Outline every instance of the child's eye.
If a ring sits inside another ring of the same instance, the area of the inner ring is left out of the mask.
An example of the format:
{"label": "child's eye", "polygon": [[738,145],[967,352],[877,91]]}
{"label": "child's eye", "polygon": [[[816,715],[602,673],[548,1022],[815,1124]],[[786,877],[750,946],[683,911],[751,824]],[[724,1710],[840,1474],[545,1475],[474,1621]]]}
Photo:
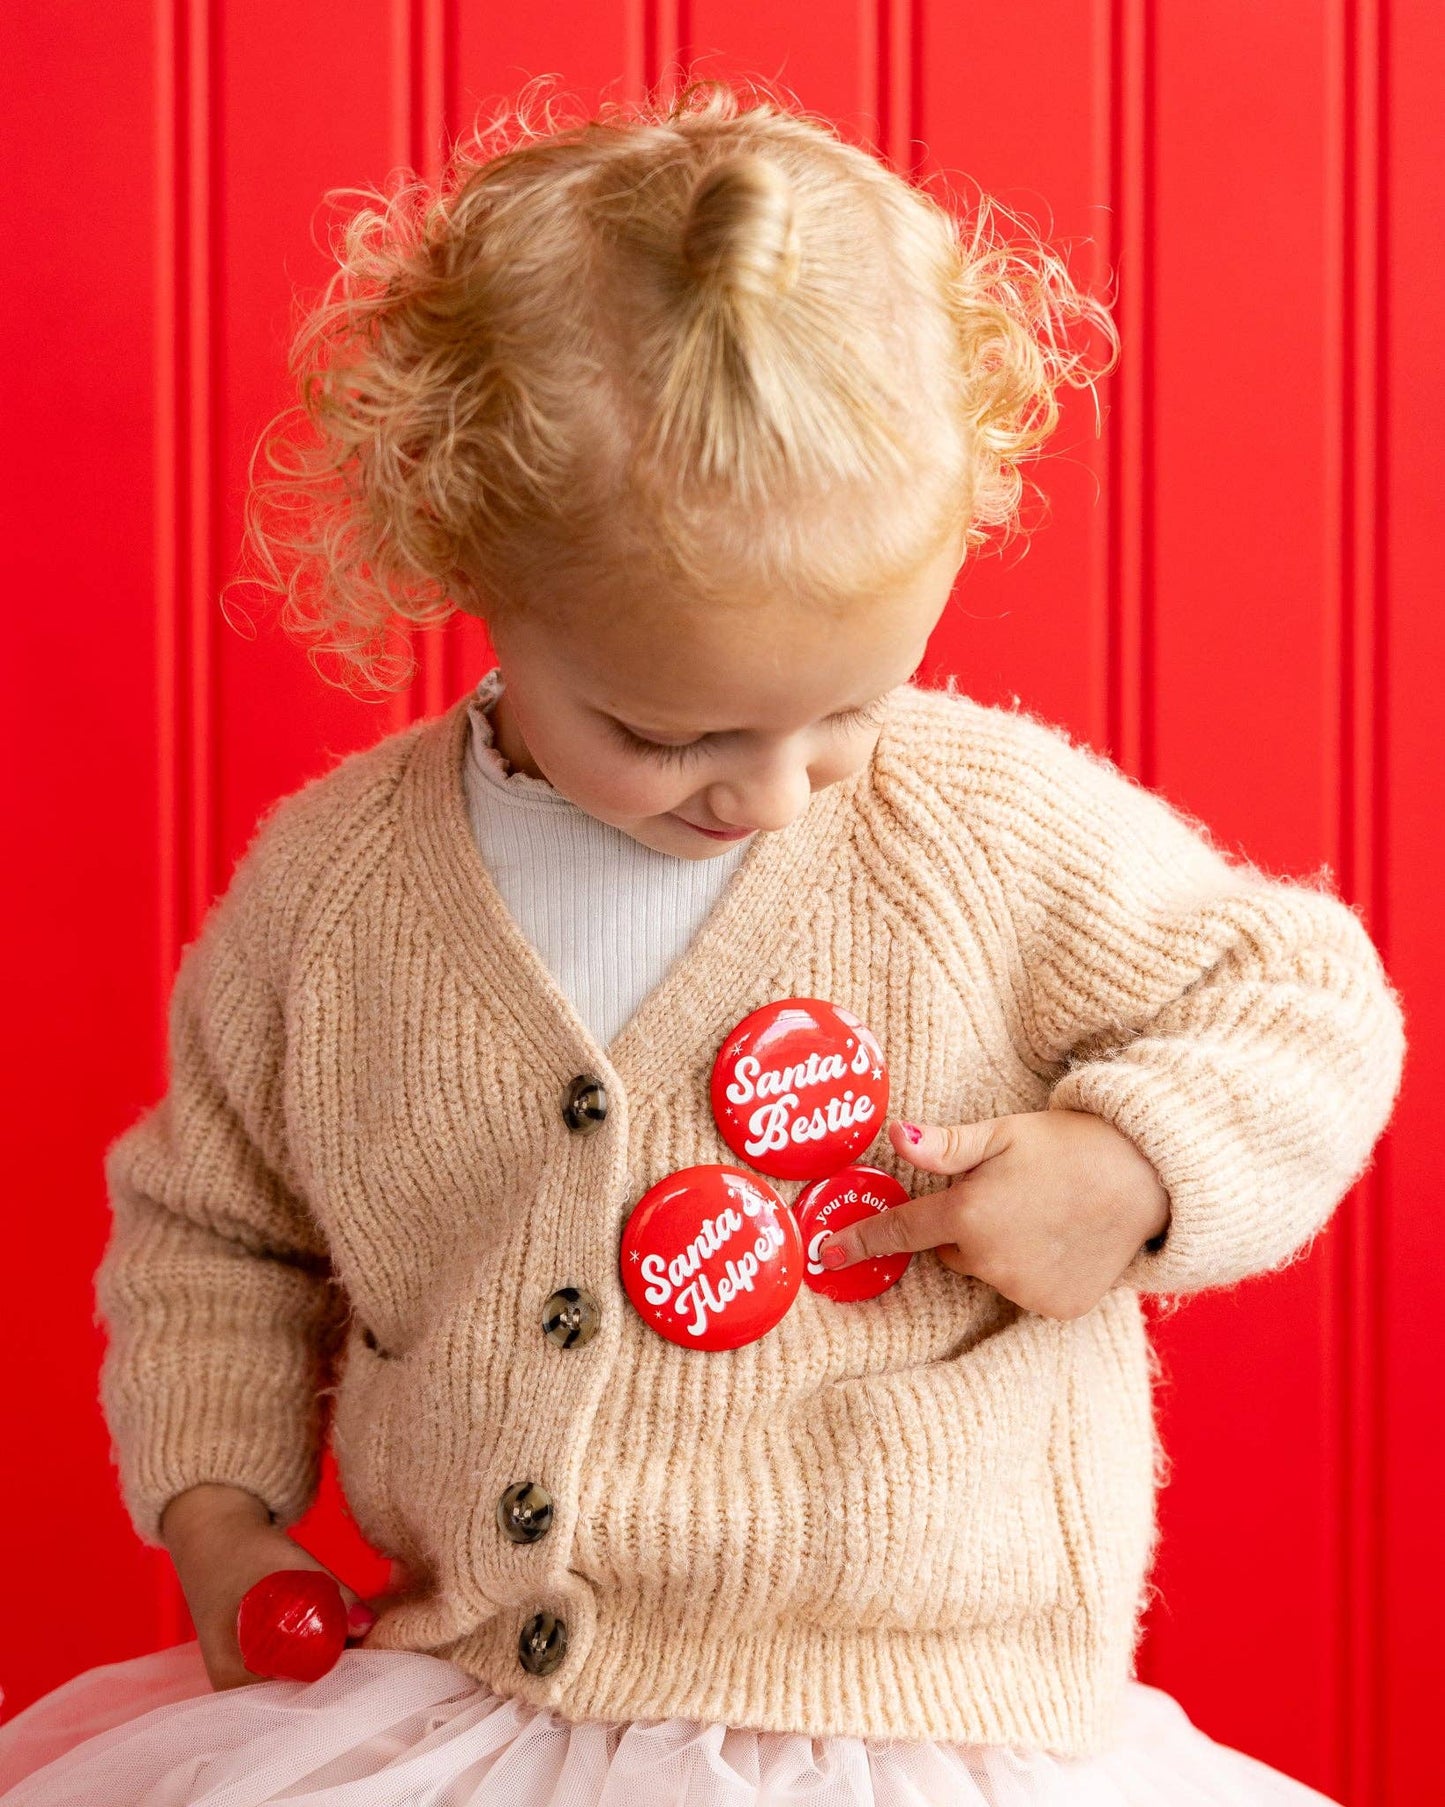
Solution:
{"label": "child's eye", "polygon": [[829,718],[832,725],[845,731],[860,728],[881,726],[886,698],[880,696],[870,703],[857,708],[841,712]]}
{"label": "child's eye", "polygon": [[[682,764],[699,755],[710,737],[706,735],[687,743],[666,743],[649,740],[635,733],[615,718],[609,716],[604,718],[612,735],[624,746],[662,764]],[[837,713],[827,718],[829,725],[842,731],[881,726],[886,697],[879,697],[867,705]]]}
{"label": "child's eye", "polygon": [[634,733],[614,718],[606,717],[607,725],[614,738],[627,748],[664,764],[682,763],[699,753],[703,745],[703,739],[686,743],[671,744],[648,740]]}

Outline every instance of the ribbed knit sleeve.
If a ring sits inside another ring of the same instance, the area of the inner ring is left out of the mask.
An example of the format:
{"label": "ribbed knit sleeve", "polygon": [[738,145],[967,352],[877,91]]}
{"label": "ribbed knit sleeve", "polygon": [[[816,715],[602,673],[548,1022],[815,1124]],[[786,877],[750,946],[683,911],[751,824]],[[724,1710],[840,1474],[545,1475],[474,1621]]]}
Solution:
{"label": "ribbed knit sleeve", "polygon": [[1139,1146],[1169,1190],[1170,1228],[1137,1255],[1119,1282],[1142,1292],[1194,1292],[1279,1267],[1305,1250],[1365,1167],[1394,1104],[1405,1047],[1401,1005],[1359,918],[1321,881],[1278,880],[1216,849],[1207,831],[1107,761],[1020,710],[991,709],[957,694],[922,692],[911,697],[886,784],[904,833],[930,847],[928,890],[940,936],[975,937],[1017,1012],[1017,1051],[1048,1086],[1048,1108],[1093,1110]]}
{"label": "ribbed knit sleeve", "polygon": [[1273,878],[1216,850],[1204,829],[1100,757],[1030,717],[1009,717],[1020,773],[1009,816],[1023,896],[1018,947],[1025,1024],[1032,1054],[1045,1068],[1064,1062],[1048,1106],[1090,1111],[1112,1123],[1144,1152],[1168,1190],[1172,1218],[1162,1240],[1142,1249],[1120,1282],[1141,1291],[1187,1293],[1281,1266],[1305,1249],[1365,1167],[1394,1104],[1405,1048],[1402,1008],[1359,917],[1325,885]]}
{"label": "ribbed knit sleeve", "polygon": [[101,1372],[101,1394],[125,1503],[142,1541],[159,1546],[160,1515],[171,1498],[197,1482],[226,1482],[255,1492],[283,1525],[301,1516],[315,1493],[321,1428],[317,1391],[325,1382],[329,1327],[339,1304],[322,1238],[287,1179],[281,1089],[285,1021],[278,986],[285,967],[278,913],[268,901],[279,881],[264,875],[272,842],[284,837],[284,817],[259,835],[179,964],[169,1009],[168,1088],[162,1100],[110,1145],[105,1160],[113,1227],[94,1285],[109,1341]]}

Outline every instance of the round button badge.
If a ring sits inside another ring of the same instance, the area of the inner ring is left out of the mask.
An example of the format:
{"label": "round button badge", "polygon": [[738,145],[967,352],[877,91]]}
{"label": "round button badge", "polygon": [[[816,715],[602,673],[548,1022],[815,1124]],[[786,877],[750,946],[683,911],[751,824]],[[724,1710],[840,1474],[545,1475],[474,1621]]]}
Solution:
{"label": "round button badge", "polygon": [[642,1318],[664,1338],[684,1347],[715,1351],[737,1348],[762,1337],[782,1319],[801,1288],[803,1261],[799,1228],[787,1203],[755,1175],[723,1164],[703,1164],[674,1171],[647,1191],[635,1206],[624,1227],[620,1251],[621,1276],[625,1290]]}
{"label": "round button badge", "polygon": [[740,1158],[773,1178],[811,1180],[831,1175],[857,1158],[875,1139],[887,1110],[889,1083],[883,1052],[876,1038],[853,1012],[818,998],[792,997],[765,1005],[741,1020],[726,1037],[712,1067],[711,1098],[714,1117],[725,1143]]}
{"label": "round button badge", "polygon": [[877,1296],[897,1283],[913,1258],[910,1252],[862,1260],[835,1271],[823,1267],[818,1253],[825,1236],[905,1202],[911,1195],[897,1179],[878,1169],[855,1165],[805,1187],[794,1202],[805,1258],[804,1281],[808,1287],[839,1302],[852,1302]]}

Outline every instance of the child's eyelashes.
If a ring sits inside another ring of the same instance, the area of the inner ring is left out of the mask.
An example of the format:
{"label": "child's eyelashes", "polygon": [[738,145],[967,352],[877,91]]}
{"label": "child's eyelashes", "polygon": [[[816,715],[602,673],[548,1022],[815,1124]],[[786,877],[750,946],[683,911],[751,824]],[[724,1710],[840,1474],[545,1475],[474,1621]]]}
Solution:
{"label": "child's eyelashes", "polygon": [[705,743],[706,737],[688,743],[667,743],[648,740],[636,734],[614,718],[606,717],[609,730],[622,745],[662,764],[680,764],[697,755]]}
{"label": "child's eyelashes", "polygon": [[878,727],[882,725],[887,697],[878,697],[868,704],[828,717],[830,724],[845,731],[862,727]]}
{"label": "child's eyelashes", "polygon": [[[624,746],[662,764],[683,764],[698,756],[712,740],[723,737],[706,734],[692,741],[680,743],[670,743],[651,740],[639,735],[614,717],[606,716],[604,720],[611,735]],[[828,727],[844,732],[881,725],[886,699],[881,697],[866,705],[839,712],[824,719]]]}

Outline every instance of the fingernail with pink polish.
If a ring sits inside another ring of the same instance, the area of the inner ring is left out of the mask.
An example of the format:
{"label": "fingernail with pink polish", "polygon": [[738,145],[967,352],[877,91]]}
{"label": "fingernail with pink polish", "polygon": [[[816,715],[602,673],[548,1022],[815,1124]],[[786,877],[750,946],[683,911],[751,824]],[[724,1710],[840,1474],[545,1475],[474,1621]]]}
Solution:
{"label": "fingernail with pink polish", "polygon": [[355,1637],[362,1637],[377,1623],[377,1615],[363,1603],[357,1602],[350,1607],[347,1620],[348,1635]]}
{"label": "fingernail with pink polish", "polygon": [[835,1238],[831,1238],[821,1247],[820,1258],[824,1268],[835,1270],[846,1264],[848,1257],[846,1246]]}
{"label": "fingernail with pink polish", "polygon": [[900,1128],[909,1142],[916,1145],[921,1142],[923,1133],[921,1128],[911,1123],[905,1122],[900,1122]]}

